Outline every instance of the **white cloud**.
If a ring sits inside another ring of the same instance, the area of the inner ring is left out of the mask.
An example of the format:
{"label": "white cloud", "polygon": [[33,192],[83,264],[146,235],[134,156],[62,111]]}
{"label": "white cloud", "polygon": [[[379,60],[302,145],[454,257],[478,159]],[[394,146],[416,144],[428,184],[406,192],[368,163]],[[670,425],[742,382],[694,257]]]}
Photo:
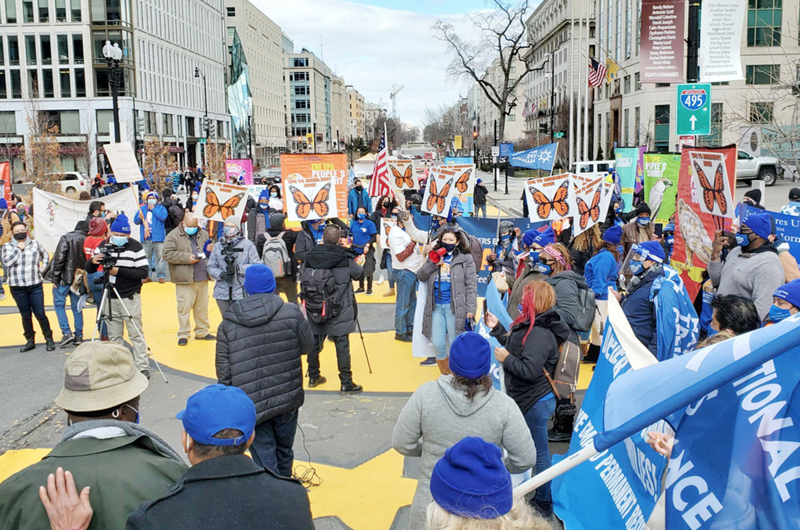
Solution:
{"label": "white cloud", "polygon": [[[445,16],[439,17],[359,4],[341,0],[252,0],[264,13],[279,25],[294,42],[296,52],[304,47],[324,58],[325,63],[373,103],[382,99],[386,108],[391,110],[389,95],[393,85],[406,85],[396,100],[398,113],[403,121],[421,126],[425,108],[454,102],[460,93],[465,96],[470,85],[447,78],[446,70],[451,60],[444,45],[432,37],[431,28],[438,18],[470,31],[464,24],[463,16]],[[320,54],[320,36],[324,53]]]}

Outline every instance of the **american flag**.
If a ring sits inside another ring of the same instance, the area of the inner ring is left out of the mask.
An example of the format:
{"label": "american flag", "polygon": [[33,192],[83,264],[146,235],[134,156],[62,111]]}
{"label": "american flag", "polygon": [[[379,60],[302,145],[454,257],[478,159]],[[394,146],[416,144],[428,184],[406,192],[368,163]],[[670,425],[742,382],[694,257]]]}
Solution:
{"label": "american flag", "polygon": [[386,195],[392,195],[389,179],[388,170],[388,151],[386,143],[386,131],[385,129],[380,142],[378,153],[375,162],[372,176],[369,188],[369,195],[372,197],[378,197]]}
{"label": "american flag", "polygon": [[594,58],[590,58],[588,81],[591,87],[597,87],[601,85],[606,76],[607,68],[606,66],[601,64]]}

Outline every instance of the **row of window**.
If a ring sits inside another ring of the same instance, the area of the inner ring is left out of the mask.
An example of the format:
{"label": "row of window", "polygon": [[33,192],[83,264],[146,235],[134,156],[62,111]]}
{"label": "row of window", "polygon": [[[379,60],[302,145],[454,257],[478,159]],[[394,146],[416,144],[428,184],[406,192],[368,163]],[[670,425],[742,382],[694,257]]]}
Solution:
{"label": "row of window", "polygon": [[4,70],[0,68],[0,99],[19,99],[23,98],[22,79],[23,71],[27,77],[27,85],[28,89],[26,97],[31,98],[60,98],[87,97],[85,72],[83,68],[38,69],[32,68],[25,71],[18,69]]}
{"label": "row of window", "polygon": [[[48,0],[23,0],[21,6],[19,6],[17,0],[3,0],[5,20],[6,24],[27,23],[32,23],[37,22],[44,23],[48,23],[52,21],[59,22],[81,22],[82,18],[81,5],[81,0],[55,0],[55,13],[53,14],[49,8]],[[21,7],[21,11],[17,8]]]}
{"label": "row of window", "polygon": [[[55,43],[49,34],[40,35],[24,35],[25,61],[26,65],[45,65],[58,64],[63,65],[84,63],[83,34],[74,34],[70,35],[64,34],[56,35]],[[7,45],[0,35],[0,65],[19,66],[21,61],[19,39],[17,35],[7,35]],[[53,55],[53,44],[55,44],[55,59]],[[37,39],[39,45],[37,54]]]}

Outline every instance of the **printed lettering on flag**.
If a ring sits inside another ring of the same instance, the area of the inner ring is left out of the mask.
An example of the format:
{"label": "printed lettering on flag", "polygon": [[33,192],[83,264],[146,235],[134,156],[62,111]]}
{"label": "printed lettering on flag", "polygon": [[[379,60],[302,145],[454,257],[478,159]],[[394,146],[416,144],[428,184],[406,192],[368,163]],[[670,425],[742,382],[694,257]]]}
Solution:
{"label": "printed lettering on flag", "polygon": [[528,204],[529,216],[531,221],[544,221],[560,219],[566,217],[573,217],[577,211],[572,174],[561,174],[530,180],[525,183],[525,191]]}

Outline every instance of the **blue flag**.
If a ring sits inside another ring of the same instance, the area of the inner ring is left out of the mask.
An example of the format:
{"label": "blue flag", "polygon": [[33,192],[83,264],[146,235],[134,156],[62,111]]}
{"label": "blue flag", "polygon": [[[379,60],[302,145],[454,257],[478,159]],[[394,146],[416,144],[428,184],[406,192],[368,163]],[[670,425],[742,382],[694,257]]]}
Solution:
{"label": "blue flag", "polygon": [[740,224],[746,222],[747,217],[752,214],[767,213],[772,217],[775,234],[789,245],[789,251],[796,260],[800,261],[800,218],[775,212],[767,211],[740,203],[737,208],[737,215],[740,219]]}
{"label": "blue flag", "polygon": [[555,161],[558,144],[552,143],[536,148],[512,154],[509,158],[509,162],[512,166],[533,169],[539,169],[551,172]]}
{"label": "blue flag", "polygon": [[696,346],[699,335],[699,319],[693,304],[677,271],[668,266],[664,266],[665,276],[657,278],[651,287],[650,299],[654,301],[657,324],[657,359],[661,361],[692,351]]}
{"label": "blue flag", "polygon": [[[660,495],[661,479],[667,461],[646,443],[646,432],[653,430],[665,430],[664,421],[654,426],[647,426],[620,444],[598,454],[553,480],[552,487],[555,513],[563,520],[566,530],[623,529],[643,529]],[[615,299],[609,298],[609,316],[604,331],[601,352],[590,384],[575,420],[569,451],[565,457],[554,457],[554,463],[569,457],[593,442],[592,438],[605,427],[603,411],[609,386],[616,380],[635,368],[640,369],[656,362],[655,358],[636,338]]]}
{"label": "blue flag", "polygon": [[[487,310],[498,318],[499,322],[507,329],[509,329],[512,321],[506,310],[506,306],[501,295],[497,289],[492,278],[486,288],[485,298]],[[502,366],[492,354],[492,364],[490,372],[494,388],[497,390],[505,392],[504,377]],[[490,336],[491,330],[484,322],[484,315],[481,313],[478,321],[477,332],[489,341],[492,352],[496,347],[501,345],[497,339]]]}

